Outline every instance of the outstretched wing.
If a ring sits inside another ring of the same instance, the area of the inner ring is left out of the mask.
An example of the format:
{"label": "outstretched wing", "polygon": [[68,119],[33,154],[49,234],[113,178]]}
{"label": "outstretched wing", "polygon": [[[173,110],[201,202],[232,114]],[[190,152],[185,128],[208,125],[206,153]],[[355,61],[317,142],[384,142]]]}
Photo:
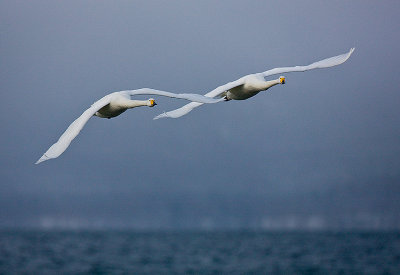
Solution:
{"label": "outstretched wing", "polygon": [[[343,63],[350,57],[354,50],[352,47],[348,53],[347,53],[336,56],[312,63],[312,64],[305,66],[301,66],[287,67],[275,68],[261,73],[255,74],[264,77],[270,76],[272,75],[290,72],[303,72],[309,70],[321,68],[325,68],[339,65]],[[166,118],[177,118],[187,114],[195,108],[201,106],[201,103],[192,102],[187,104],[180,108],[158,115],[153,119]],[[244,77],[239,79],[221,86],[204,95],[210,97],[216,97],[221,95],[228,90],[240,85],[244,84]]]}
{"label": "outstretched wing", "polygon": [[112,99],[113,94],[109,94],[92,104],[92,106],[88,109],[78,118],[73,122],[70,125],[58,140],[58,141],[51,146],[35,164],[38,164],[49,159],[56,158],[62,154],[68,147],[72,141],[79,133],[90,118],[100,109],[110,103],[111,97]]}
{"label": "outstretched wing", "polygon": [[77,119],[73,122],[61,136],[57,142],[51,146],[35,164],[60,156],[68,147],[72,141],[79,133],[90,118],[100,109],[106,105],[109,104],[111,99],[114,94],[125,94],[130,96],[137,95],[156,95],[169,97],[174,98],[179,98],[197,102],[200,102],[201,104],[208,103],[215,103],[219,102],[224,99],[218,99],[196,94],[177,94],[153,89],[147,88],[142,88],[142,89],[117,92],[107,95],[96,102],[88,109]]}
{"label": "outstretched wing", "polygon": [[260,73],[263,77],[265,77],[277,74],[292,72],[302,72],[314,69],[325,68],[336,66],[341,64],[345,62],[351,55],[355,49],[356,48],[351,48],[349,52],[347,53],[336,56],[315,62],[309,65],[303,66],[286,67],[276,68]]}
{"label": "outstretched wing", "polygon": [[122,91],[118,93],[123,93],[130,96],[139,95],[156,95],[174,98],[184,99],[195,102],[211,104],[209,103],[216,103],[221,101],[224,99],[210,97],[197,94],[183,93],[178,94],[169,92],[162,91],[154,89],[146,88],[141,88],[143,89],[132,90]]}

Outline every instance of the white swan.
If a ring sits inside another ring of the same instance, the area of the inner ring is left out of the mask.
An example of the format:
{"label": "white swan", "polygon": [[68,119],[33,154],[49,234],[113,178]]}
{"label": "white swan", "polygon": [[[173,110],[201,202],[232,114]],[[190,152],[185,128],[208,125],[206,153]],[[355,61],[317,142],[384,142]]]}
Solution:
{"label": "white swan", "polygon": [[60,156],[68,147],[73,139],[77,136],[89,119],[93,116],[97,116],[103,118],[110,118],[115,117],[126,111],[127,109],[143,106],[154,107],[156,104],[153,98],[144,101],[138,100],[131,100],[129,96],[138,95],[157,95],[188,100],[203,103],[215,103],[224,99],[215,99],[195,94],[177,94],[146,88],[141,89],[116,92],[107,95],[97,101],[78,118],[73,122],[70,125],[67,129],[61,136],[58,141],[51,146],[35,164]]}
{"label": "white swan", "polygon": [[[205,95],[207,97],[224,97],[226,101],[231,100],[243,100],[251,97],[257,94],[261,91],[264,91],[275,85],[285,83],[285,78],[282,76],[276,80],[266,81],[264,78],[272,75],[290,72],[303,72],[309,70],[320,68],[325,68],[335,66],[344,63],[350,56],[353,52],[355,48],[351,48],[349,52],[344,54],[318,61],[306,66],[300,66],[276,68],[260,73],[247,75],[237,80],[218,87]],[[193,102],[187,104],[180,108],[158,115],[153,119],[166,118],[177,118],[185,115],[195,108],[201,106],[203,103]]]}

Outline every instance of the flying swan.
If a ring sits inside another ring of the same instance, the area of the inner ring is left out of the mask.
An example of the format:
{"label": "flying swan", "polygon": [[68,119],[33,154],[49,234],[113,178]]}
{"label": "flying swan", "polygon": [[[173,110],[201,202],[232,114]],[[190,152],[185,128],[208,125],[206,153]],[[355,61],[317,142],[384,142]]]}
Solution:
{"label": "flying swan", "polygon": [[110,118],[115,117],[126,111],[128,109],[143,106],[147,106],[152,107],[156,105],[155,100],[151,98],[147,100],[131,100],[129,96],[138,95],[156,95],[184,99],[198,103],[216,103],[224,99],[215,99],[196,94],[176,94],[168,92],[146,88],[135,90],[131,90],[116,92],[109,94],[92,104],[90,108],[85,111],[82,115],[73,122],[70,125],[67,129],[61,136],[58,141],[51,146],[35,164],[38,164],[44,161],[60,156],[68,147],[73,139],[77,136],[84,126],[92,116],[97,116],[103,118]]}
{"label": "flying swan", "polygon": [[[215,98],[214,97],[222,98],[226,101],[233,100],[244,100],[256,95],[261,91],[264,91],[278,84],[285,84],[285,77],[282,76],[275,80],[265,81],[265,77],[278,74],[292,72],[302,72],[314,69],[331,67],[339,65],[345,62],[353,52],[355,48],[351,48],[348,53],[343,54],[315,62],[306,66],[300,66],[276,68],[260,73],[251,74],[244,76],[237,80],[218,87],[205,95],[207,97]],[[200,106],[204,103],[192,102],[180,108],[160,114],[153,119],[166,118],[177,118],[186,115],[195,108]]]}

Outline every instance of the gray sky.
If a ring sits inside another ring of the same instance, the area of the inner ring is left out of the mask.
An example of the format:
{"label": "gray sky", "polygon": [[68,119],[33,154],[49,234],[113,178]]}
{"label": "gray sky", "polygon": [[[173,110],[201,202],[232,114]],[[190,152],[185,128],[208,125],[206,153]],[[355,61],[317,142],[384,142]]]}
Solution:
{"label": "gray sky", "polygon": [[[396,1],[364,1],[357,1],[195,1],[0,1],[0,74],[2,106],[0,116],[2,130],[0,134],[0,226],[174,228],[352,228],[400,228],[400,92],[398,39],[400,3]],[[341,66],[322,70],[285,74],[287,83],[247,100],[204,106],[179,119],[151,120],[156,115],[183,105],[186,101],[157,97],[157,108],[136,108],[110,120],[92,118],[62,157],[37,165],[33,164],[76,118],[96,100],[110,92],[148,87],[174,92],[204,93],[247,74],[283,66],[303,65],[348,51],[352,47],[357,47],[352,57]]]}

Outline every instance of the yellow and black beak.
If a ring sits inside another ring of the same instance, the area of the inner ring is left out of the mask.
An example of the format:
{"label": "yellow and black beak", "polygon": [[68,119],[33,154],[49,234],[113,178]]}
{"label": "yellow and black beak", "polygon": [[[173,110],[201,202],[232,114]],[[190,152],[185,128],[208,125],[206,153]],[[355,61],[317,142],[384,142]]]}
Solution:
{"label": "yellow and black beak", "polygon": [[285,84],[285,77],[280,77],[279,80],[280,80],[280,84]]}
{"label": "yellow and black beak", "polygon": [[154,101],[156,100],[151,99],[150,102],[151,105],[150,106],[152,107],[158,104]]}

